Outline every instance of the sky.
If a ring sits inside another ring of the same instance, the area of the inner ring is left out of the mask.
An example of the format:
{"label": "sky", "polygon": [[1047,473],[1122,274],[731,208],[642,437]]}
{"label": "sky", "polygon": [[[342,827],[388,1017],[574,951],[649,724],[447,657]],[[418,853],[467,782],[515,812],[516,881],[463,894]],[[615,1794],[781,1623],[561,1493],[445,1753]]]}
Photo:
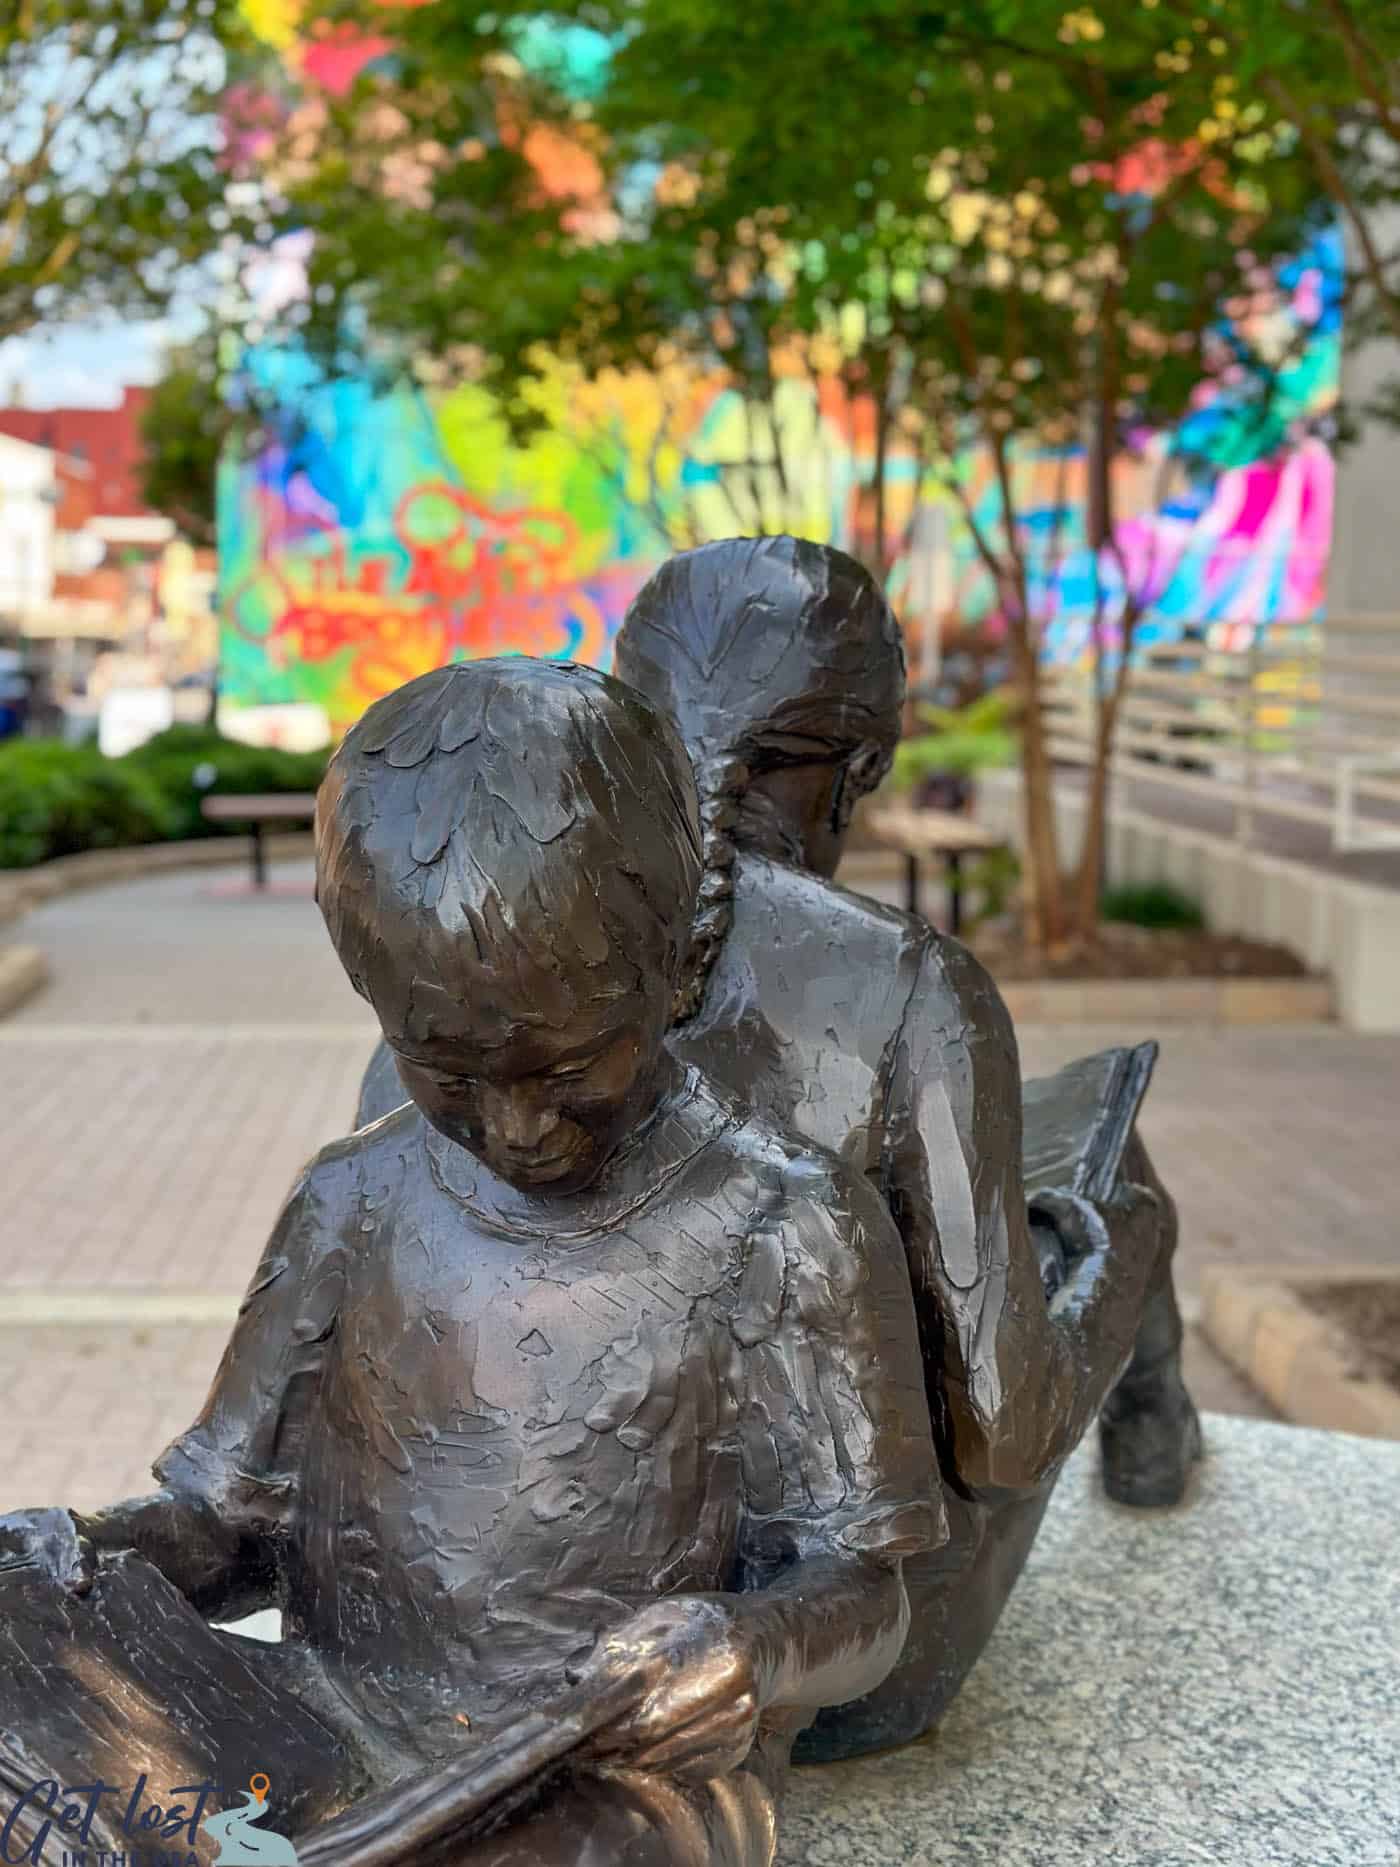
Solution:
{"label": "sky", "polygon": [[124,385],[152,382],[157,374],[162,350],[171,339],[174,329],[168,322],[114,323],[101,326],[81,325],[0,342],[0,406],[19,402],[32,407],[79,406],[107,407],[119,405]]}
{"label": "sky", "polygon": [[[140,321],[110,319],[103,322],[44,326],[26,335],[0,342],[0,407],[20,402],[29,407],[113,407],[120,404],[123,386],[152,383],[160,375],[164,352],[200,331],[219,289],[198,271],[163,319]],[[305,292],[308,238],[295,232],[278,240],[247,267],[242,284],[253,307],[270,316]]]}

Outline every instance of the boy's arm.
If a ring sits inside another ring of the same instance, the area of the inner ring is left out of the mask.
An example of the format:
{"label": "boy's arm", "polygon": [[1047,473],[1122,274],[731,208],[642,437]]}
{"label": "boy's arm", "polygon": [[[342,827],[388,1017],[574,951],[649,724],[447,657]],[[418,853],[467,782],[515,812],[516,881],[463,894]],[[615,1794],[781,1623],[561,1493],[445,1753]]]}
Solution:
{"label": "boy's arm", "polygon": [[790,1178],[787,1221],[776,1232],[756,1240],[733,1328],[746,1352],[745,1415],[742,1423],[749,1581],[764,1585],[738,1597],[736,1615],[757,1663],[763,1705],[816,1708],[860,1695],[879,1683],[897,1659],[909,1626],[900,1562],[946,1542],[948,1528],[931,1436],[908,1272],[900,1242],[884,1206],[865,1179],[801,1162]]}
{"label": "boy's arm", "polygon": [[[293,1190],[256,1271],[207,1399],[195,1423],[156,1462],[161,1489],[90,1514],[71,1514],[76,1534],[95,1551],[133,1550],[151,1562],[204,1613],[238,1614],[272,1600],[275,1581],[275,1548],[293,1502],[304,1418],[334,1325],[343,1289],[343,1258],[334,1227],[336,1203],[346,1179],[340,1162],[313,1163]],[[50,1524],[51,1559],[39,1563],[66,1586],[81,1588],[91,1579],[91,1563],[82,1547],[54,1534]],[[35,1519],[70,1518],[68,1513],[31,1513]],[[72,1548],[83,1554],[75,1567]]]}
{"label": "boy's arm", "polygon": [[913,1279],[937,1445],[946,1476],[968,1495],[988,1496],[1029,1491],[1051,1474],[1074,1447],[1129,1353],[1153,1259],[1152,1239],[1123,1236],[1109,1252],[1105,1228],[1077,1264],[1053,1318],[1045,1300],[1039,1261],[1029,1228],[1022,1162],[1022,1090],[1015,1034],[1005,1002],[980,964],[954,941],[930,940],[905,1016],[887,1093],[885,1175]]}
{"label": "boy's arm", "polygon": [[764,1588],[741,1594],[682,1594],[662,1600],[634,1615],[604,1641],[582,1679],[602,1695],[630,1687],[631,1709],[589,1744],[590,1754],[637,1768],[703,1781],[737,1767],[749,1752],[764,1714],[799,1713],[797,1725],[825,1706],[853,1699],[876,1687],[897,1661],[908,1632],[909,1609],[898,1562],[812,1553]]}

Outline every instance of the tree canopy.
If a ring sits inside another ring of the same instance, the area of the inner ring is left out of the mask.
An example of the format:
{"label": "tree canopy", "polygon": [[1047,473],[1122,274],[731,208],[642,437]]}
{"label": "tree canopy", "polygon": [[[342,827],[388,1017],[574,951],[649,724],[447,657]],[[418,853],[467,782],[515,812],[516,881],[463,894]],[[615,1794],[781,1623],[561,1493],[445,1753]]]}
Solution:
{"label": "tree canopy", "polygon": [[237,0],[16,0],[0,17],[0,119],[6,127],[0,153],[0,338],[20,335],[39,325],[97,316],[158,314],[188,280],[189,270],[229,240],[256,228],[256,202],[232,193],[219,111],[233,56],[246,45]]}
{"label": "tree canopy", "polygon": [[[509,0],[440,0],[393,18],[400,51],[344,100],[317,100],[314,130],[282,170],[293,207],[315,231],[310,325],[342,333],[347,312],[435,357],[453,356],[528,411],[530,373],[543,348],[586,373],[684,363],[721,372],[757,413],[752,451],[760,529],[779,528],[786,471],[778,422],[761,418],[782,381],[837,382],[872,433],[873,532],[864,553],[883,571],[894,553],[885,470],[896,454],[957,501],[995,590],[1023,693],[1030,838],[1045,938],[1060,933],[1059,869],[1042,728],[1032,553],[1058,545],[1028,538],[1014,488],[1017,449],[1090,445],[1092,543],[1118,627],[1120,675],[1103,687],[1104,783],[1122,667],[1149,591],[1133,587],[1119,543],[1112,464],[1144,429],[1176,430],[1168,471],[1211,471],[1185,418],[1208,382],[1264,424],[1291,343],[1276,270],[1320,216],[1318,178],[1305,138],[1277,102],[1242,94],[1236,39],[1248,31],[1246,0],[1207,0],[1185,21],[1170,0],[1100,13],[1030,0],[957,0],[917,7],[886,0],[745,0],[575,0],[541,17]],[[966,486],[969,450],[991,461],[1000,493],[993,514],[975,511]],[[1081,913],[1092,920],[1097,852],[1086,844]]]}

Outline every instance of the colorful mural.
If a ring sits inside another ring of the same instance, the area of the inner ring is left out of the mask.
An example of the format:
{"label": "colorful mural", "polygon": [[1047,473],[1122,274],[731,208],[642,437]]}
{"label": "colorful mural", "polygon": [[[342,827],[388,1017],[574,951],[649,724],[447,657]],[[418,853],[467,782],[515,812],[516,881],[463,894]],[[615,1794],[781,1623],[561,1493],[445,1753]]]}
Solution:
{"label": "colorful mural", "polygon": [[455,658],[514,652],[602,661],[626,604],[658,554],[602,471],[584,455],[546,446],[512,451],[498,425],[460,394],[435,409],[409,390],[378,398],[362,384],[339,384],[304,397],[294,436],[223,472],[220,506],[224,694],[240,705],[298,701],[321,705],[337,730],[351,723],[373,698],[418,673]]}
{"label": "colorful mural", "polygon": [[[1111,553],[1096,560],[1086,537],[1087,471],[1083,450],[1024,456],[1016,462],[1015,497],[1025,522],[1034,611],[1043,624],[1046,654],[1058,662],[1077,662],[1091,655],[1096,593],[1102,602],[1110,643],[1125,589],[1148,606],[1136,640],[1141,647],[1178,638],[1186,625],[1204,625],[1211,647],[1244,648],[1260,622],[1314,620],[1325,608],[1335,465],[1328,438],[1340,394],[1342,257],[1340,233],[1327,231],[1282,274],[1288,298],[1246,332],[1251,343],[1281,360],[1268,406],[1233,399],[1229,384],[1205,394],[1173,435],[1143,433],[1114,469],[1121,565]],[[953,608],[966,620],[993,614],[996,600],[965,531],[954,536]],[[966,467],[979,519],[991,524],[1001,508],[990,462],[972,457]]]}
{"label": "colorful mural", "polygon": [[806,473],[776,513],[763,486],[736,485],[733,464],[748,446],[744,407],[716,384],[637,377],[596,385],[546,384],[547,426],[528,443],[514,444],[488,397],[468,387],[436,400],[406,388],[378,397],[363,382],[299,388],[289,399],[284,436],[253,458],[225,463],[220,489],[222,690],[234,705],[313,702],[341,729],[387,688],[450,659],[516,651],[606,664],[610,643],[634,591],[670,550],[705,537],[779,526],[830,537],[850,450],[797,428],[811,398],[794,393],[787,415]]}
{"label": "colorful mural", "polygon": [[[387,688],[449,659],[517,651],[604,663],[629,599],[669,550],[737,532],[790,530],[870,554],[873,410],[797,369],[780,381],[771,408],[748,408],[719,382],[677,372],[582,383],[554,370],[539,388],[539,429],[517,444],[487,395],[470,386],[436,398],[405,387],[377,394],[368,382],[315,383],[295,356],[268,352],[248,364],[286,412],[260,455],[225,465],[219,496],[223,694],[237,706],[311,701],[341,730]],[[1094,554],[1088,542],[1085,455],[1027,449],[1013,461],[1014,488],[1046,654],[1072,664],[1090,655],[1096,608],[1111,634],[1125,591],[1148,606],[1138,639],[1145,646],[1204,623],[1212,647],[1240,647],[1260,621],[1316,618],[1324,604],[1334,470],[1327,437],[1339,387],[1341,242],[1326,233],[1284,273],[1285,299],[1243,332],[1250,344],[1280,360],[1276,392],[1264,413],[1237,400],[1227,376],[1171,435],[1143,433],[1114,468],[1118,552]],[[956,507],[897,450],[887,463],[886,521],[898,549],[890,588],[907,621],[931,629],[996,619],[996,597]],[[296,76],[342,91],[386,42],[299,28],[297,0],[244,0],[250,14]],[[958,465],[978,518],[994,530],[1001,502],[989,462],[972,451]],[[550,56],[565,55],[583,90],[598,84],[607,42],[583,30],[562,49],[551,27]],[[273,299],[297,292],[300,263],[291,248],[267,262],[265,288]],[[536,165],[546,186],[555,151],[541,150]]]}
{"label": "colorful mural", "polygon": [[[670,549],[735,532],[788,529],[855,548],[863,541],[872,448],[866,422],[833,385],[780,384],[774,410],[787,472],[746,464],[765,457],[760,418],[716,383],[620,378],[587,387],[555,380],[544,391],[546,425],[530,442],[516,446],[486,395],[469,387],[435,400],[409,389],[378,396],[363,382],[297,389],[285,437],[253,459],[225,467],[220,506],[223,692],[238,705],[311,700],[341,729],[386,688],[451,658],[517,651],[604,663],[630,596]],[[1122,563],[1091,553],[1085,533],[1086,467],[1082,452],[1028,454],[1015,461],[1015,483],[1047,654],[1071,663],[1089,655],[1097,574],[1110,627],[1126,581],[1150,606],[1139,637],[1144,646],[1204,622],[1216,647],[1241,646],[1260,620],[1315,618],[1324,602],[1334,465],[1321,430],[1337,396],[1338,336],[1324,329],[1289,368],[1266,425],[1216,400],[1200,407],[1176,436],[1145,435],[1117,469]],[[908,608],[916,589],[940,591],[932,622],[995,620],[995,595],[955,510],[934,533],[946,563],[920,566],[914,507],[944,497],[916,484],[911,461],[894,457],[886,503],[893,535],[916,541],[895,568],[891,591]],[[970,453],[962,468],[981,518],[994,521],[999,497],[987,462]],[[1217,465],[1191,481],[1166,470],[1182,448]],[[1326,253],[1298,273],[1298,293],[1314,290]]]}

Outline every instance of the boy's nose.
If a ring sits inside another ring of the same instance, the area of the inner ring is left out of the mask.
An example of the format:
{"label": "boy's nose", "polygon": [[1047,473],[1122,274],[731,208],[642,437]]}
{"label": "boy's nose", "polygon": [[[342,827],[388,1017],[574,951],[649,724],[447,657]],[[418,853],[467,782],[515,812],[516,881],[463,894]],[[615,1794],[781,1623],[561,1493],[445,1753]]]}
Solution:
{"label": "boy's nose", "polygon": [[557,1111],[527,1096],[502,1095],[496,1111],[496,1125],[501,1141],[510,1151],[523,1153],[536,1151],[558,1125],[560,1119]]}

